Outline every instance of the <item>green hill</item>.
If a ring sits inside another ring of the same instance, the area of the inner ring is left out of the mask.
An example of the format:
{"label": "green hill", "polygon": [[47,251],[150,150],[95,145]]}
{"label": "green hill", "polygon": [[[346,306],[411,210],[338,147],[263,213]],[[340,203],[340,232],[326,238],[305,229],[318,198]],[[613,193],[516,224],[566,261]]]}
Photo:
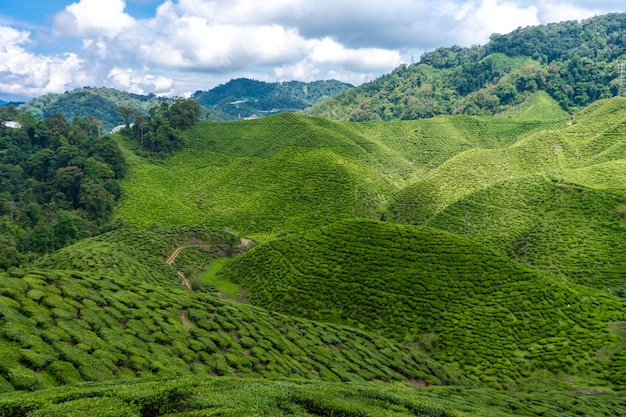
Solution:
{"label": "green hill", "polygon": [[352,220],[268,242],[239,257],[221,271],[223,277],[240,284],[247,290],[251,303],[288,314],[363,328],[400,341],[414,342],[425,348],[434,357],[488,383],[505,385],[546,370],[556,375],[584,372],[595,367],[595,351],[618,340],[618,336],[609,334],[607,323],[625,319],[620,300],[584,288],[557,283],[511,261],[495,252],[459,236],[431,229],[360,220]]}
{"label": "green hill", "polygon": [[140,162],[131,167],[131,178],[121,184],[126,197],[116,214],[132,224],[147,226],[153,223],[166,225],[185,224],[204,224],[216,229],[230,228],[242,235],[265,236],[278,233],[303,230],[354,216],[379,217],[388,196],[413,177],[412,168],[404,157],[359,134],[355,128],[322,119],[308,118],[294,114],[285,114],[256,120],[220,123],[204,122],[188,133],[185,150],[160,163]]}
{"label": "green hill", "polygon": [[278,113],[298,111],[353,87],[352,85],[334,80],[326,80],[307,83],[295,81],[270,83],[248,79],[235,79],[206,91],[198,91],[192,96],[211,112],[211,117],[223,120],[235,120],[241,118],[247,118],[255,115],[259,117],[266,116]]}
{"label": "green hill", "polygon": [[398,192],[390,202],[387,218],[395,221],[431,225],[457,233],[464,233],[552,276],[567,277],[598,288],[618,289],[623,286],[623,275],[626,265],[623,255],[626,243],[622,209],[626,187],[624,165],[626,151],[620,130],[626,118],[626,99],[613,99],[598,102],[579,114],[570,126],[552,131],[543,131],[527,137],[506,148],[489,150],[474,149],[455,156],[427,174],[420,180]]}
{"label": "green hill", "polygon": [[126,196],[117,213],[125,220],[138,225],[204,224],[217,229],[229,228],[241,234],[249,234],[259,237],[304,230],[352,217],[380,218],[390,196],[451,157],[469,149],[489,149],[505,147],[534,132],[562,125],[562,120],[520,121],[513,119],[458,116],[406,122],[361,124],[338,122],[292,114],[284,114],[262,119],[221,123],[202,122],[187,134],[184,151],[157,163],[139,159],[131,168],[132,176],[121,185]]}
{"label": "green hill", "polygon": [[126,107],[135,109],[143,113],[147,113],[149,109],[159,104],[163,99],[153,95],[142,95],[134,94],[109,88],[86,88],[77,89],[61,94],[50,94],[39,97],[22,104],[18,108],[25,112],[30,113],[38,119],[45,119],[54,114],[60,114],[70,122],[76,118],[93,117],[101,123],[101,129],[106,132],[125,122],[116,110],[116,107]]}
{"label": "green hill", "polygon": [[415,119],[444,114],[460,114],[481,115],[506,113],[523,104],[535,92],[544,91],[557,101],[561,108],[572,113],[600,99],[618,96],[621,92],[619,84],[619,64],[626,52],[621,36],[626,26],[626,14],[615,13],[579,21],[571,21],[517,29],[509,34],[494,34],[485,46],[439,48],[424,54],[416,64],[399,66],[391,73],[317,104],[307,110],[307,114],[342,120],[363,121]]}
{"label": "green hill", "polygon": [[[0,391],[40,389],[86,381],[165,379],[186,376],[236,375],[280,379],[307,379],[333,381],[422,381],[426,384],[459,383],[458,378],[415,349],[360,331],[340,326],[322,324],[281,315],[251,306],[221,300],[209,292],[192,292],[182,286],[173,266],[167,265],[163,255],[164,244],[156,242],[157,233],[128,229],[83,241],[44,261],[40,269],[18,270],[0,274]],[[220,248],[228,238],[225,234],[186,228],[166,230],[162,237],[164,242],[170,242],[169,252],[179,245],[203,243]],[[208,248],[206,264],[210,262],[212,248]],[[51,269],[62,265],[72,269]]]}

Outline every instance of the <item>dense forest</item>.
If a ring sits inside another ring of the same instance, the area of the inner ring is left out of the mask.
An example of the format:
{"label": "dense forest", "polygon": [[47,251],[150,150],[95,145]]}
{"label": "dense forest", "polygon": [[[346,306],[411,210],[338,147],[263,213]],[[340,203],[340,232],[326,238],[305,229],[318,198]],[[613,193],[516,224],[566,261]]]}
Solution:
{"label": "dense forest", "polygon": [[[109,136],[100,136],[100,122],[93,117],[75,118],[70,124],[58,113],[39,122],[31,115],[10,106],[0,108],[0,270],[16,266],[67,245],[110,229],[109,221],[116,202],[122,195],[118,181],[126,176],[126,162],[116,142]],[[176,99],[151,108],[146,116],[130,108],[117,108],[127,127],[121,131],[126,137],[137,142],[138,148],[149,156],[159,157],[182,147],[181,131],[193,126],[202,112],[197,100]]]}
{"label": "dense forest", "polygon": [[[236,79],[207,91],[197,91],[191,98],[201,103],[203,114],[214,120],[229,120],[249,117],[255,115],[260,117],[288,111],[300,111],[318,102],[331,97],[354,86],[333,80],[307,83],[297,81],[270,83],[247,79]],[[92,117],[101,122],[101,131],[108,132],[116,127],[126,123],[120,108],[129,109],[136,113],[150,118],[149,111],[170,99],[153,95],[140,95],[108,88],[96,88],[86,87],[59,94],[48,94],[17,105],[18,109],[32,115],[38,120],[42,120],[54,114],[62,115],[70,124],[76,118]],[[0,105],[9,104],[1,101]]]}
{"label": "dense forest", "polygon": [[485,46],[439,48],[422,56],[420,61],[413,65],[401,65],[391,73],[357,88],[341,93],[334,98],[314,106],[308,113],[346,120],[361,121],[423,118],[443,114],[463,114],[478,115],[497,114],[518,105],[537,90],[545,90],[566,110],[572,112],[600,99],[621,95],[620,63],[626,54],[626,14],[611,14],[582,21],[571,21],[518,29],[506,35],[494,34]]}
{"label": "dense forest", "polygon": [[[101,232],[106,226],[121,191],[117,181],[126,175],[126,163],[116,143],[109,136],[100,137],[98,121],[93,118],[75,118],[70,125],[61,115],[55,114],[41,121],[37,121],[30,115],[11,107],[0,107],[0,226],[0,270],[17,265],[35,256],[51,252],[78,240]],[[18,126],[5,122],[19,122]]]}

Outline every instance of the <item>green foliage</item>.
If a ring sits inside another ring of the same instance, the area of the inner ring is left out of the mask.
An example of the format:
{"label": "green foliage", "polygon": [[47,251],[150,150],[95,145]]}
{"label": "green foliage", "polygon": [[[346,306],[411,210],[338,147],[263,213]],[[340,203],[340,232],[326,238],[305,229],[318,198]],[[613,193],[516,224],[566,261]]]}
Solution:
{"label": "green foliage", "polygon": [[575,122],[561,129],[539,132],[501,149],[475,149],[455,156],[394,196],[389,207],[387,218],[394,221],[428,225],[469,236],[553,277],[565,278],[601,289],[618,290],[622,285],[625,258],[621,254],[626,250],[625,227],[620,207],[626,196],[625,153],[620,129],[626,118],[626,103],[623,98],[596,102],[576,117]]}
{"label": "green foliage", "polygon": [[250,117],[254,114],[260,117],[285,112],[291,112],[305,109],[313,104],[333,96],[340,92],[353,87],[352,86],[335,80],[319,81],[308,83],[297,81],[271,83],[241,78],[232,80],[207,91],[198,91],[192,96],[204,107],[210,110],[210,114],[212,119],[231,120]]}
{"label": "green foliage", "polygon": [[99,417],[128,416],[257,416],[261,415],[282,416],[382,416],[466,417],[517,416],[540,415],[548,417],[562,417],[577,415],[592,417],[621,415],[626,404],[623,398],[603,392],[586,393],[561,391],[546,392],[538,390],[530,393],[506,392],[482,388],[436,387],[418,389],[367,383],[352,384],[310,381],[278,381],[224,377],[195,377],[162,382],[134,382],[95,384],[35,392],[0,395],[0,413],[4,416],[78,416],[87,415]]}
{"label": "green foliage", "polygon": [[[613,341],[608,333],[607,322],[622,318],[623,304],[617,299],[585,289],[556,283],[486,248],[458,236],[430,229],[353,220],[275,240],[251,250],[225,266],[221,276],[242,285],[247,291],[251,303],[288,314],[360,327],[397,340],[423,344],[436,359],[455,366],[485,382],[513,383],[533,372],[547,370],[556,375],[570,372],[573,366],[587,362],[599,348]],[[423,336],[435,334],[435,339],[426,343]],[[594,311],[597,305],[603,305],[603,311]]]}
{"label": "green foliage", "polygon": [[409,66],[402,64],[391,73],[356,88],[341,93],[308,109],[308,114],[342,120],[365,121],[412,119],[459,113],[474,115],[496,114],[509,111],[522,104],[536,91],[545,91],[566,111],[573,112],[598,100],[620,95],[618,64],[626,53],[622,37],[626,22],[626,14],[610,14],[581,21],[572,21],[522,28],[505,35],[494,34],[485,46],[439,48],[423,55],[418,63]]}
{"label": "green foliage", "polygon": [[101,137],[92,128],[90,120],[76,118],[70,126],[61,115],[56,114],[40,122],[35,122],[16,109],[3,116],[24,121],[21,128],[0,128],[0,148],[2,155],[0,166],[0,249],[2,253],[1,270],[16,266],[38,255],[48,253],[88,236],[98,233],[106,224],[121,193],[117,180],[123,178],[126,172],[126,164],[118,146],[110,137]]}
{"label": "green foliage", "polygon": [[70,91],[63,94],[49,94],[32,100],[19,106],[20,110],[31,114],[41,120],[55,114],[60,114],[69,121],[79,118],[92,117],[100,121],[102,129],[108,132],[116,126],[123,124],[123,120],[116,110],[117,107],[125,107],[132,108],[145,114],[154,106],[158,104],[163,100],[153,95],[144,96],[107,88],[91,88],[87,87]]}

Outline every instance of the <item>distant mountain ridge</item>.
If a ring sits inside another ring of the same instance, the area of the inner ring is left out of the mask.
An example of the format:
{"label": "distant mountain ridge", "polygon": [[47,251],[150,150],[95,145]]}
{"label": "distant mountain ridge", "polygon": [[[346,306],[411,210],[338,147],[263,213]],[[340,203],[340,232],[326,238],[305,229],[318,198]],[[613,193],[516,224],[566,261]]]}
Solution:
{"label": "distant mountain ridge", "polygon": [[314,81],[309,83],[297,81],[270,83],[243,78],[231,80],[227,83],[216,87],[208,91],[198,91],[191,97],[197,100],[210,111],[213,117],[224,120],[231,120],[241,118],[258,117],[285,112],[302,110],[322,100],[327,99],[354,86],[335,80]]}
{"label": "distant mountain ridge", "polygon": [[563,109],[571,113],[601,99],[617,96],[623,92],[620,82],[620,64],[626,56],[624,33],[626,29],[626,14],[615,13],[580,21],[572,21],[522,28],[505,35],[494,34],[485,46],[439,48],[422,56],[419,62],[413,65],[401,65],[391,73],[318,104],[307,110],[306,114],[353,121],[367,121],[423,118],[444,114],[493,115],[516,108],[536,91],[545,91],[556,100]]}
{"label": "distant mountain ridge", "polygon": [[[192,97],[200,102],[208,111],[212,119],[227,120],[254,116],[259,117],[289,111],[299,111],[354,86],[334,80],[307,83],[297,81],[270,83],[247,79],[236,79],[207,91],[197,91]],[[99,88],[85,87],[59,94],[48,94],[19,105],[19,109],[31,114],[40,120],[57,113],[61,115],[70,122],[76,117],[93,117],[100,121],[104,131],[109,131],[124,122],[116,110],[117,107],[128,107],[147,114],[148,110],[168,98],[149,95],[135,94],[110,88]]]}

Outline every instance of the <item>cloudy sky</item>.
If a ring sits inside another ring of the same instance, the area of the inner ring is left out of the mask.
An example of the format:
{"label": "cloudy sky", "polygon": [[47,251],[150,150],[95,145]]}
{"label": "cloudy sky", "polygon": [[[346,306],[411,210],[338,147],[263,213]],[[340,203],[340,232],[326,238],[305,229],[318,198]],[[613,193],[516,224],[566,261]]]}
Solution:
{"label": "cloudy sky", "polygon": [[441,46],[485,44],[492,33],[507,33],[518,27],[574,19],[582,19],[605,13],[626,11],[626,1],[617,0],[265,0],[0,0],[0,100],[19,100],[85,86],[106,86],[142,94],[185,95],[198,90],[207,90],[232,78],[245,77],[267,81],[337,79],[357,85],[388,72],[403,62],[418,61],[421,54]]}

